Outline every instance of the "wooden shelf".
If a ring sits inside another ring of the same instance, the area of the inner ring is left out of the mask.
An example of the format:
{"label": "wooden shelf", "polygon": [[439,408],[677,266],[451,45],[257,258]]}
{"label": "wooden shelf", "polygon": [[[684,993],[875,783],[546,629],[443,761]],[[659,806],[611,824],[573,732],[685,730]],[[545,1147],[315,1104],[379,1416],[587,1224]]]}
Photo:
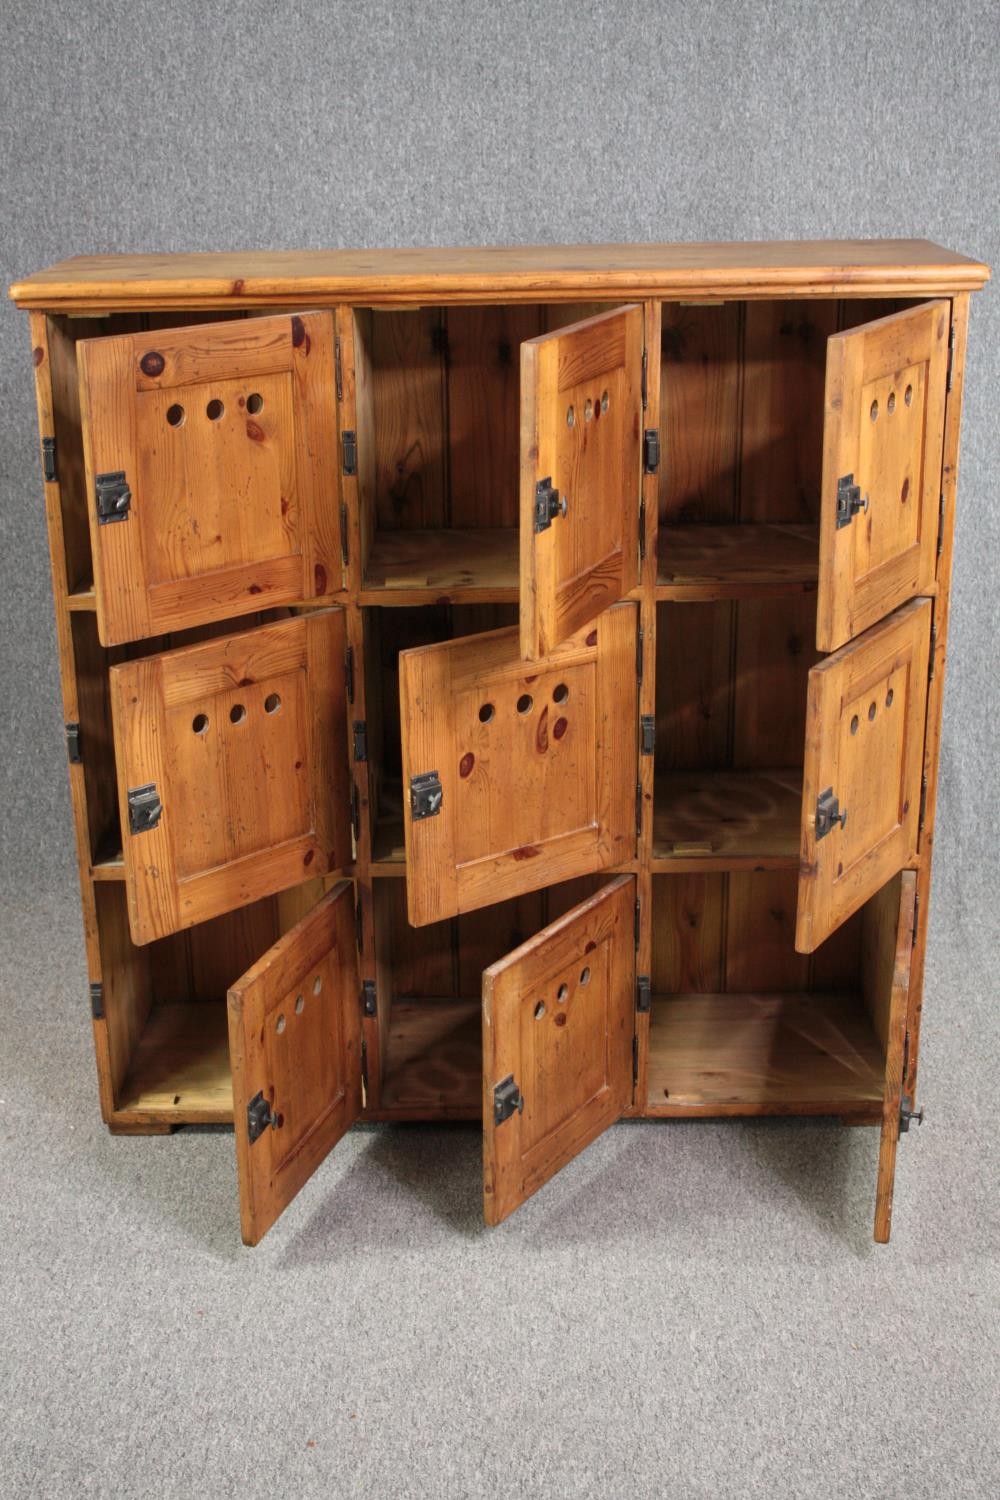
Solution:
{"label": "wooden shelf", "polygon": [[69,593],[66,598],[66,606],[70,611],[96,612],[96,596],[93,582],[91,581],[82,585],[77,589]]}
{"label": "wooden shelf", "polygon": [[880,1043],[859,995],[788,993],[784,994],[703,994],[653,998],[650,1018],[647,1111],[678,1116],[797,1114],[829,1114],[873,1118],[881,1108],[885,1067]]}
{"label": "wooden shelf", "polygon": [[91,878],[96,881],[123,881],[125,877],[123,853],[120,843],[110,844],[101,847],[90,868]]}
{"label": "wooden shelf", "polygon": [[517,528],[453,529],[379,532],[374,536],[365,579],[359,595],[360,603],[370,605],[405,605],[439,602],[471,602],[518,603],[519,593],[519,540]]}
{"label": "wooden shelf", "polygon": [[691,872],[713,868],[749,868],[770,869],[797,868],[799,860],[802,784],[801,771],[741,771],[666,772],[656,778],[654,795],[653,870],[659,873]]}
{"label": "wooden shelf", "polygon": [[403,821],[401,815],[397,818],[384,818],[375,824],[372,834],[372,851],[371,874],[377,877],[405,877],[405,850]]}
{"label": "wooden shelf", "polygon": [[391,1004],[381,1095],[381,1114],[404,1112],[408,1118],[429,1118],[480,1119],[482,1110],[482,1028],[480,1000],[430,999],[394,999]]}
{"label": "wooden shelf", "polygon": [[160,1005],[151,1010],[142,1034],[134,1049],[130,1071],[120,1092],[117,1115],[148,1123],[232,1123],[234,1118],[226,1004],[224,1000]]}
{"label": "wooden shelf", "polygon": [[704,525],[665,526],[659,530],[656,600],[671,601],[690,601],[762,597],[814,591],[818,580],[818,526],[790,524]]}

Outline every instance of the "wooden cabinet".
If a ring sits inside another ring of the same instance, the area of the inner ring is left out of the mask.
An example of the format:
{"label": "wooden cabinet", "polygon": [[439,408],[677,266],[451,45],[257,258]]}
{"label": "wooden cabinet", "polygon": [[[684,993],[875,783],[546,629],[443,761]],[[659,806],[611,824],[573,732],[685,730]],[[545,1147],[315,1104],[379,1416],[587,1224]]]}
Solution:
{"label": "wooden cabinet", "polygon": [[485,1217],[497,1224],[618,1118],[811,1114],[877,1127],[875,1238],[889,1238],[896,1142],[914,1114],[967,307],[987,268],[921,241],[779,245],[108,258],[66,262],[14,286],[12,297],[29,310],[101,1108],[113,1132],[162,1132],[188,1122],[234,1123],[244,1240],[255,1244],[355,1119],[482,1119]]}

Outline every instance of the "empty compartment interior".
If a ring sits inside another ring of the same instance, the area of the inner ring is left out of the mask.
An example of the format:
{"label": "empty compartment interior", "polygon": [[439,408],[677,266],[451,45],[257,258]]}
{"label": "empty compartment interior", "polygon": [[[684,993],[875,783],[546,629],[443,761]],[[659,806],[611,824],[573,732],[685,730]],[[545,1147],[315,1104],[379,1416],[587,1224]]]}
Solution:
{"label": "empty compartment interior", "polygon": [[793,870],[660,875],[653,879],[652,989],[647,1078],[647,1111],[678,1116],[749,1114],[832,1114],[869,1122],[879,1117],[883,1098],[888,1021],[899,910],[900,878],[896,877],[811,956],[794,951],[796,876]]}

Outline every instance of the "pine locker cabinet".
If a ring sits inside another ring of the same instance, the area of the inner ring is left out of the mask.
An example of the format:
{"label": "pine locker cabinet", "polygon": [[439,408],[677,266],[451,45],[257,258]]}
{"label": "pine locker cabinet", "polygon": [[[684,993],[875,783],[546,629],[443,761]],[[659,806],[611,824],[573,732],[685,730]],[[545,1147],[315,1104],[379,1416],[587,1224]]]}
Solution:
{"label": "pine locker cabinet", "polygon": [[234,1124],[243,1239],[255,1244],[355,1119],[482,1120],[484,1216],[497,1224],[618,1118],[819,1115],[878,1128],[875,1238],[889,1239],[897,1139],[914,1118],[968,303],[988,268],[923,240],[77,258],[17,283],[11,295],[29,314],[101,1111],[113,1133],[164,1133],[185,1122]]}

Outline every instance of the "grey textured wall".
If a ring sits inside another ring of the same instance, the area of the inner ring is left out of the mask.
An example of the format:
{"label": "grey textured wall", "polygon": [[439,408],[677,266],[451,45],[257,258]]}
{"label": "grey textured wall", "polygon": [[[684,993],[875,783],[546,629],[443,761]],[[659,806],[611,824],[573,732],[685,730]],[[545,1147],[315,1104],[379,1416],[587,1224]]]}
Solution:
{"label": "grey textured wall", "polygon": [[[508,0],[503,4],[287,4],[250,0],[234,7],[8,0],[0,68],[4,281],[74,252],[602,240],[920,235],[998,263],[997,7],[967,0],[747,4]],[[996,409],[1000,329],[995,292],[974,299],[965,421],[934,925],[996,931],[995,726],[999,707],[993,652],[1000,628],[995,577],[1000,538]],[[0,313],[2,412],[0,439],[3,696],[3,878],[22,893],[74,878],[25,317],[6,303]]]}

